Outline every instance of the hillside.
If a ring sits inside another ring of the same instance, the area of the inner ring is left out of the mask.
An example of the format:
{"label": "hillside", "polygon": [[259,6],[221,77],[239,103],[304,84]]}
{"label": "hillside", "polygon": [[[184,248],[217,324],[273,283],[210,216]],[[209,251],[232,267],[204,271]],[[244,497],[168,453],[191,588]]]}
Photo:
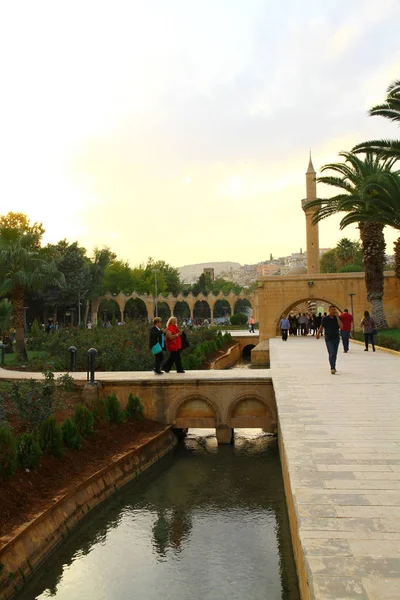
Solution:
{"label": "hillside", "polygon": [[217,278],[221,272],[228,272],[231,270],[235,270],[241,267],[241,264],[236,262],[227,262],[210,262],[187,265],[178,268],[182,281],[190,284],[195,282],[203,272],[203,268],[214,268],[215,276]]}

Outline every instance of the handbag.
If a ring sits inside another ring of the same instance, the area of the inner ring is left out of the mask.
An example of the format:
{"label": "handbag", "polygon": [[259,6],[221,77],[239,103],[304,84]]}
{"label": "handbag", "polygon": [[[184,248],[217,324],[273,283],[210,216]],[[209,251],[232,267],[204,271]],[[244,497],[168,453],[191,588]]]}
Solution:
{"label": "handbag", "polygon": [[185,332],[182,332],[181,337],[181,349],[187,349],[189,346],[190,345]]}
{"label": "handbag", "polygon": [[162,352],[162,348],[159,342],[156,342],[158,343],[153,346],[152,345],[151,351],[153,355],[160,354],[158,353]]}

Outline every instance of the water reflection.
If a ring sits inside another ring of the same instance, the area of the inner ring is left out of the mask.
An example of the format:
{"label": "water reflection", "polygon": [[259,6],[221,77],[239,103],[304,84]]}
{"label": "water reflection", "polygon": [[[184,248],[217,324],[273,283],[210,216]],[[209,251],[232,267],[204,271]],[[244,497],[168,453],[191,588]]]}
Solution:
{"label": "water reflection", "polygon": [[214,431],[192,430],[185,442],[175,451],[87,516],[19,596],[19,600],[54,598],[58,600],[81,600],[85,599],[108,600],[205,599],[279,599],[294,600],[299,598],[292,555],[280,467],[275,440],[260,432],[245,430],[235,432],[235,446],[217,447]]}

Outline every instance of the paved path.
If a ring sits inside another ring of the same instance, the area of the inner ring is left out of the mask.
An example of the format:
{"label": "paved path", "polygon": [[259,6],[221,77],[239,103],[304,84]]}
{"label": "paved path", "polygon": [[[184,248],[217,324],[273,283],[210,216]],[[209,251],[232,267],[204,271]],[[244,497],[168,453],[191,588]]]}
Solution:
{"label": "paved path", "polygon": [[293,510],[298,520],[299,541],[310,583],[311,597],[326,600],[353,599],[400,600],[400,357],[381,352],[364,352],[361,345],[351,344],[349,353],[345,355],[340,347],[336,375],[331,375],[324,340],[291,338],[286,343],[278,339],[271,340],[271,369],[290,484],[294,500]]}

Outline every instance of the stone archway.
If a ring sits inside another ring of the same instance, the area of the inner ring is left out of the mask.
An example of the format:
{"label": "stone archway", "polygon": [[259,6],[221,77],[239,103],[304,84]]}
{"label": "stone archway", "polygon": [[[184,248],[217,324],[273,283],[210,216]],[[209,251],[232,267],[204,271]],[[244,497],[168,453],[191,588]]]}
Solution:
{"label": "stone archway", "polygon": [[98,307],[98,312],[99,318],[104,323],[108,321],[110,322],[115,319],[118,323],[121,319],[122,312],[119,304],[116,299],[109,298],[101,301]]}
{"label": "stone archway", "polygon": [[216,300],[216,301],[213,308],[213,319],[217,318],[220,319],[224,319],[229,321],[229,317],[230,317],[232,313],[230,304],[228,300],[219,298],[221,299]]}
{"label": "stone archway", "polygon": [[275,433],[277,426],[277,420],[275,412],[265,401],[264,399],[257,395],[250,394],[240,396],[233,401],[228,410],[228,416],[227,421],[228,427],[235,428],[262,428],[265,432]]}
{"label": "stone archway", "polygon": [[189,305],[186,301],[182,300],[175,302],[175,304],[173,314],[179,319],[186,319],[190,318],[191,314],[190,306]]}
{"label": "stone archway", "polygon": [[[157,306],[158,316],[164,321],[168,320],[172,313],[171,314],[171,309],[168,303],[164,301],[160,301],[162,302],[157,302]],[[155,315],[155,308],[154,310],[154,317]]]}
{"label": "stone archway", "polygon": [[239,313],[243,313],[249,316],[252,312],[252,306],[250,301],[246,298],[240,298],[235,302],[234,307],[234,314]]}
{"label": "stone archway", "polygon": [[125,319],[136,320],[146,320],[147,322],[148,317],[147,308],[145,303],[142,299],[137,297],[138,298],[130,298],[126,303],[124,313]]}
{"label": "stone archway", "polygon": [[180,399],[171,409],[170,421],[177,429],[200,428],[216,428],[220,422],[221,418],[218,406],[206,396],[193,394]]}
{"label": "stone archway", "polygon": [[333,302],[325,298],[316,298],[305,298],[297,300],[284,309],[278,317],[276,323],[276,330],[277,334],[280,334],[280,330],[279,326],[280,320],[290,314],[296,314],[305,312],[311,314],[315,312],[327,312],[329,306],[333,305],[342,311],[344,307],[340,306]]}
{"label": "stone archway", "polygon": [[199,319],[202,320],[208,318],[206,319],[211,319],[211,311],[209,303],[205,300],[197,300],[194,305],[193,314],[195,319]]}

